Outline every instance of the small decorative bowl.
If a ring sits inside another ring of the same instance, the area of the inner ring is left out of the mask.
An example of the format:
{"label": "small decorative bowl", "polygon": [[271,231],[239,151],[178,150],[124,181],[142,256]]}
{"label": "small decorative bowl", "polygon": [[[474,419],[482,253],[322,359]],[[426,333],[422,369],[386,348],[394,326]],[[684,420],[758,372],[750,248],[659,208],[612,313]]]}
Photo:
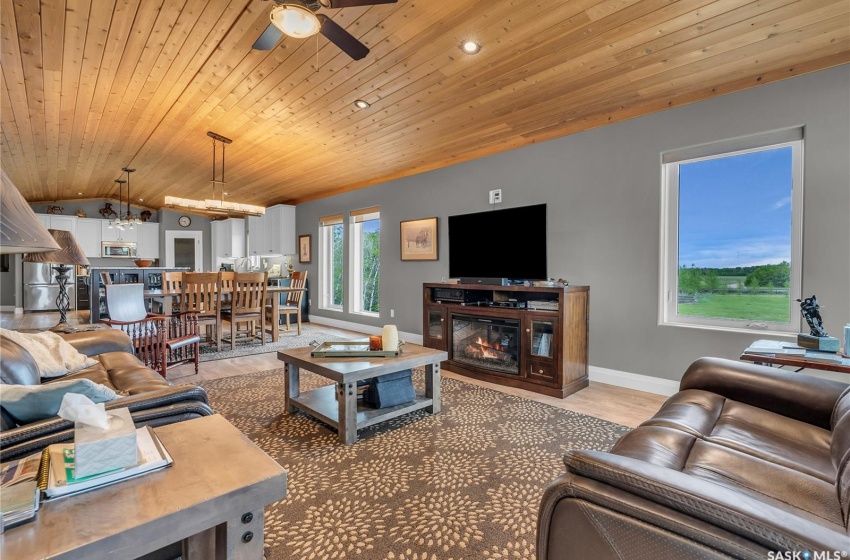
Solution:
{"label": "small decorative bowl", "polygon": [[138,259],[133,262],[139,267],[149,267],[153,264],[153,260],[142,259]]}

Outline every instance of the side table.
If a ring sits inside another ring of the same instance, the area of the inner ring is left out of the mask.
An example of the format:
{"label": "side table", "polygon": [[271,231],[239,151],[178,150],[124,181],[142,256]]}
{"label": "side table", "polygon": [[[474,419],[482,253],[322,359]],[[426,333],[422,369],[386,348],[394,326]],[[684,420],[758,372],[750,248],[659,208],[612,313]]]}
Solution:
{"label": "side table", "polygon": [[263,507],[286,497],[287,474],[279,465],[220,415],[214,415],[154,428],[175,462],[169,468],[82,494],[43,503],[35,521],[10,529],[0,536],[0,557],[36,559],[96,559],[136,558],[182,540],[184,559],[259,560],[263,559]]}

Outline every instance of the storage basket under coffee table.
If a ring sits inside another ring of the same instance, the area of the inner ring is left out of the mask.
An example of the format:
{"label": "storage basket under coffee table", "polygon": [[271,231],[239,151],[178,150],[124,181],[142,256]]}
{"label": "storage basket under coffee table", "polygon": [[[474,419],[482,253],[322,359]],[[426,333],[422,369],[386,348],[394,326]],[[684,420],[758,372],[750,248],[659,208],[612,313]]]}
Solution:
{"label": "storage basket under coffee table", "polygon": [[[341,442],[347,445],[355,443],[357,439],[357,430],[424,408],[431,414],[440,413],[440,362],[448,359],[447,352],[432,349],[408,343],[399,357],[373,358],[354,357],[350,358],[311,358],[312,347],[289,349],[278,352],[278,359],[285,363],[285,409],[290,412],[301,410],[336,428]],[[357,403],[357,382],[387,374],[423,366],[425,367],[425,392],[416,394],[414,401],[391,407],[376,409]],[[335,385],[322,387],[302,394],[300,390],[300,372],[302,368],[334,381]]]}

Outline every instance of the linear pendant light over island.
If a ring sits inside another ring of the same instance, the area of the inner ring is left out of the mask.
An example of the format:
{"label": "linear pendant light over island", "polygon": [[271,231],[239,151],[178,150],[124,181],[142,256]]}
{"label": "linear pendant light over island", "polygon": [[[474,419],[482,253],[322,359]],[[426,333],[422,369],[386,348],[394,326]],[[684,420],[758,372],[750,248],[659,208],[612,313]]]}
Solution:
{"label": "linear pendant light over island", "polygon": [[[165,206],[175,208],[183,208],[203,213],[261,216],[266,212],[264,207],[247,204],[236,203],[222,200],[225,194],[223,190],[225,183],[225,145],[232,143],[232,140],[209,130],[206,134],[213,139],[212,177],[211,181],[213,188],[213,197],[215,197],[216,185],[220,185],[221,196],[218,200],[214,199],[197,200],[171,196],[166,196],[164,202]],[[216,180],[216,142],[222,142],[222,151],[221,180]]]}

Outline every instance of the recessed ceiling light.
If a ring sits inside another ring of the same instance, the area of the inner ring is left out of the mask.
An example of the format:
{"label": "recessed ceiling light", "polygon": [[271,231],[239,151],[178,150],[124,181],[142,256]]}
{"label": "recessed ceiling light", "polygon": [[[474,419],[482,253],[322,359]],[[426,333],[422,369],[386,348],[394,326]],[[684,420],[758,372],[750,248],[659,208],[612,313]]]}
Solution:
{"label": "recessed ceiling light", "polygon": [[144,200],[143,198],[139,198],[138,201],[143,202]]}
{"label": "recessed ceiling light", "polygon": [[460,47],[462,51],[466,54],[474,55],[480,52],[481,48],[481,44],[476,41],[468,40],[461,43]]}
{"label": "recessed ceiling light", "polygon": [[358,108],[363,109],[367,109],[371,107],[371,104],[364,100],[360,99],[359,99],[354,102],[354,105]]}
{"label": "recessed ceiling light", "polygon": [[82,195],[85,193],[81,192],[77,192],[77,195]]}

